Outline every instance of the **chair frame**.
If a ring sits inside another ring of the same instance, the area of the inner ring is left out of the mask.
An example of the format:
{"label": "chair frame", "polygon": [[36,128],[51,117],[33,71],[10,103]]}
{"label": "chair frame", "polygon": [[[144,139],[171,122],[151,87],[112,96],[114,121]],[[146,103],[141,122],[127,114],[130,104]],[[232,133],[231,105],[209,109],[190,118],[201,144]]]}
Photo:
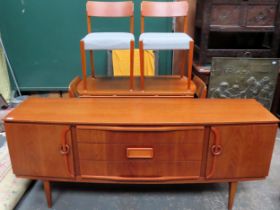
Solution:
{"label": "chair frame", "polygon": [[[87,30],[88,34],[92,32],[91,17],[114,17],[118,18],[125,17],[130,17],[130,33],[134,34],[134,2],[130,1],[108,2],[88,1],[86,5],[87,11]],[[84,90],[87,90],[87,79],[86,54],[85,45],[83,40],[81,40],[80,43],[81,65],[82,65],[82,74],[83,86]],[[134,70],[134,45],[135,47],[134,41],[130,41],[130,89],[132,90],[134,86],[134,78],[133,80],[134,73],[133,68]],[[91,76],[95,79],[94,60],[93,50],[89,50],[90,52],[90,56]]]}
{"label": "chair frame", "polygon": [[193,81],[196,86],[196,93],[195,93],[198,98],[206,98],[207,96],[207,87],[203,80],[197,76],[195,75],[194,74]]}
{"label": "chair frame", "polygon": [[78,76],[74,78],[70,83],[68,87],[68,95],[71,99],[72,98],[78,97],[77,88],[78,85],[81,80],[82,79]]}
{"label": "chair frame", "polygon": [[[188,9],[189,7],[188,2],[184,1],[174,2],[158,2],[146,1],[142,1],[141,6],[141,19],[140,23],[141,29],[141,33],[144,33],[145,22],[144,18],[147,17],[184,17],[183,30],[184,33],[187,33],[188,27]],[[182,65],[180,75],[182,79],[185,74],[185,68],[187,60],[187,51],[189,51],[188,56],[188,69],[187,78],[188,76],[187,84],[187,88],[190,89],[191,87],[192,68],[193,62],[194,41],[190,41],[189,49],[184,50],[183,57],[181,65]],[[144,90],[144,46],[143,41],[139,41],[140,66],[141,84],[141,89]]]}

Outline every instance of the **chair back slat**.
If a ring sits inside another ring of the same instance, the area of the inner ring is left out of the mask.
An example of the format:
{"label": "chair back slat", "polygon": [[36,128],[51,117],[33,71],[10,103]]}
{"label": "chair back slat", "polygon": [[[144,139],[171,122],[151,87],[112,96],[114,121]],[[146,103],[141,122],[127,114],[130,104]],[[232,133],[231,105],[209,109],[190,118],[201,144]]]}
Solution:
{"label": "chair back slat", "polygon": [[124,17],[133,16],[134,10],[134,5],[132,1],[112,2],[106,2],[92,1],[88,1],[86,5],[87,14],[88,16],[101,17]]}
{"label": "chair back slat", "polygon": [[155,2],[143,1],[141,4],[141,15],[145,17],[145,16],[150,17],[174,17],[187,16],[188,12],[189,6],[187,1],[171,2]]}

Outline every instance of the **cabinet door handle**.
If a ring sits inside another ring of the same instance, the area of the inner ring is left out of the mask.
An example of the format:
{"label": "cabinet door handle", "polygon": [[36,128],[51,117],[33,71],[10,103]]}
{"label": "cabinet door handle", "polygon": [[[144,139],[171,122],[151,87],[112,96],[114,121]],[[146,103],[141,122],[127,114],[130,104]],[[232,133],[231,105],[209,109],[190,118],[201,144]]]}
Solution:
{"label": "cabinet door handle", "polygon": [[67,144],[63,144],[65,145],[61,145],[60,151],[61,155],[68,155],[70,150],[70,146]]}
{"label": "cabinet door handle", "polygon": [[222,147],[220,143],[221,143],[220,140],[220,136],[218,131],[217,128],[215,128],[211,127],[211,132],[212,132],[214,136],[213,145],[211,147],[211,154],[213,155],[213,159],[210,171],[206,177],[207,178],[211,178],[214,174],[216,166],[216,160],[217,156],[221,155],[222,153]]}
{"label": "cabinet door handle", "polygon": [[75,177],[74,176],[71,171],[69,160],[69,157],[68,156],[70,152],[70,146],[67,142],[67,136],[70,131],[70,130],[68,127],[62,134],[61,142],[60,153],[60,154],[64,156],[64,160],[67,170],[68,173],[71,177]]}

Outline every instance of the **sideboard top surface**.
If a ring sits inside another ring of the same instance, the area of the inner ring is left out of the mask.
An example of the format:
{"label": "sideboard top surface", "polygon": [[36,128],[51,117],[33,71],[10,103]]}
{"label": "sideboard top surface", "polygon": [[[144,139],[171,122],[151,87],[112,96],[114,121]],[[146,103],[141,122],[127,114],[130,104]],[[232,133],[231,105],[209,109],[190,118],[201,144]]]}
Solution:
{"label": "sideboard top surface", "polygon": [[280,121],[256,101],[252,99],[194,99],[172,98],[102,98],[80,99],[75,98],[63,99],[37,98],[29,98],[20,105],[5,118],[5,122],[55,123],[62,124],[81,124],[104,125],[198,125],[234,124],[261,123],[276,123]]}

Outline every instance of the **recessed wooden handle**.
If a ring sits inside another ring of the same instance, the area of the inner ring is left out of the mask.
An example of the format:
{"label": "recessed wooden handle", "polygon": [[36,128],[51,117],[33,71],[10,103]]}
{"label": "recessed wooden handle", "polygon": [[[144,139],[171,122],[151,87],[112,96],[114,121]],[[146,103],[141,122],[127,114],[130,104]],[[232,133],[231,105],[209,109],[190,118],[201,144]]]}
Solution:
{"label": "recessed wooden handle", "polygon": [[132,159],[152,159],[154,155],[154,153],[153,148],[127,148],[127,158]]}
{"label": "recessed wooden handle", "polygon": [[213,137],[213,144],[210,148],[211,152],[213,156],[212,166],[211,167],[210,171],[207,176],[207,179],[209,179],[214,175],[216,166],[217,156],[221,155],[222,151],[222,147],[220,143],[221,142],[220,137],[220,135],[217,128],[213,127],[211,127],[211,132],[212,132],[214,136]]}
{"label": "recessed wooden handle", "polygon": [[190,180],[199,179],[199,176],[181,176],[183,177],[176,176],[172,176],[154,177],[127,177],[109,176],[99,176],[85,175],[81,175],[81,178],[84,179],[92,179],[109,181],[125,182],[123,183],[129,182],[133,183],[134,182],[138,183],[139,182],[149,183],[150,182],[166,182],[184,180]]}
{"label": "recessed wooden handle", "polygon": [[68,154],[69,156],[70,150],[70,146],[71,145],[67,144],[67,136],[70,131],[70,130],[68,127],[63,133],[62,131],[61,145],[60,149],[60,153],[63,157],[64,155],[64,160],[69,176],[74,177],[73,173],[72,175],[70,164]]}
{"label": "recessed wooden handle", "polygon": [[144,132],[148,131],[157,132],[162,132],[188,130],[202,130],[205,128],[202,126],[77,126],[77,129],[86,130],[98,130],[122,132]]}

